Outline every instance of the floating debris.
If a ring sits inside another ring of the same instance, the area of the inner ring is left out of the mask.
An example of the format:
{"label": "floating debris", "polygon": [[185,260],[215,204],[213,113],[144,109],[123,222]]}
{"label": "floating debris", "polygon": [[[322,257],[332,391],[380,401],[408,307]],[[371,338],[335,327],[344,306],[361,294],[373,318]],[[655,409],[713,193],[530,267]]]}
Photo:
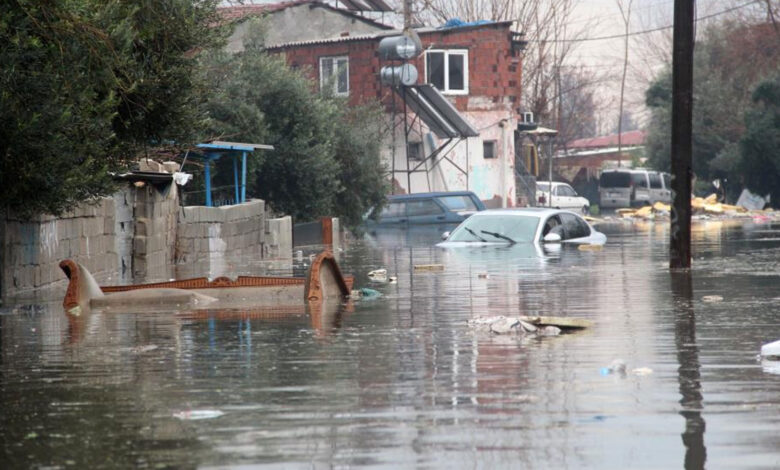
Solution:
{"label": "floating debris", "polygon": [[712,303],[716,302],[720,302],[724,300],[723,296],[717,295],[708,295],[702,297],[702,301]]}
{"label": "floating debris", "polygon": [[374,289],[368,288],[359,288],[361,289],[352,290],[350,297],[353,299],[357,299],[372,300],[377,298],[382,297],[382,293]]}
{"label": "floating debris", "polygon": [[414,271],[432,271],[436,272],[445,270],[444,269],[444,265],[440,264],[424,264],[420,265],[414,265]]}
{"label": "floating debris", "polygon": [[491,317],[479,317],[468,321],[469,326],[475,329],[487,331],[497,334],[517,333],[518,334],[535,334],[541,336],[557,336],[566,330],[581,329],[591,326],[591,322],[582,319],[561,317],[529,317],[525,316],[515,317],[493,316]]}
{"label": "floating debris", "polygon": [[604,248],[603,247],[602,245],[590,244],[582,244],[578,245],[578,250],[581,251],[600,251]]}
{"label": "floating debris", "polygon": [[224,412],[217,410],[202,409],[204,410],[189,410],[177,412],[173,413],[173,417],[177,418],[181,420],[197,420],[212,419],[220,417],[224,415]]}

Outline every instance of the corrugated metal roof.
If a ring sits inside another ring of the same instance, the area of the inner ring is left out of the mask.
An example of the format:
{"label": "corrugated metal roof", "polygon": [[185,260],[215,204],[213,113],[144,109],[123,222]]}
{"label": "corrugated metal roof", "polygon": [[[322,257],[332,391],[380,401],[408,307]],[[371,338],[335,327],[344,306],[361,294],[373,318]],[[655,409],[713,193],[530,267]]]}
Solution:
{"label": "corrugated metal roof", "polygon": [[[403,30],[387,30],[371,34],[366,34],[328,38],[307,40],[303,41],[294,41],[270,45],[265,46],[267,50],[280,49],[292,47],[300,47],[356,41],[374,40],[390,36],[403,34]],[[416,33],[421,36],[429,34],[451,34],[473,29],[501,26],[502,27],[513,24],[512,20],[511,21],[498,22],[443,29],[428,27],[415,29]]]}

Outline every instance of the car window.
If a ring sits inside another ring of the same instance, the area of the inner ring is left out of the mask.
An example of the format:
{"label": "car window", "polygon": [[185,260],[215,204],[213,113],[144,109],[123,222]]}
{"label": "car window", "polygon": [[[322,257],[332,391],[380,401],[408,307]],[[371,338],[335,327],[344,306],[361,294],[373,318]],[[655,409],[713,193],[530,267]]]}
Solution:
{"label": "car window", "polygon": [[630,174],[626,172],[615,171],[611,171],[602,173],[600,177],[599,184],[602,187],[618,187],[627,188],[630,186],[631,180]]}
{"label": "car window", "polygon": [[475,242],[485,241],[494,242],[502,242],[506,240],[484,232],[500,234],[510,238],[515,242],[529,242],[533,241],[540,218],[534,216],[518,215],[492,214],[490,215],[473,215],[454,230],[448,241]]}
{"label": "car window", "polygon": [[561,196],[572,197],[576,196],[576,194],[572,187],[566,186],[559,186],[559,195]]}
{"label": "car window", "polygon": [[557,215],[553,215],[545,221],[545,225],[542,232],[542,238],[550,233],[555,233],[561,236],[562,240],[564,235],[563,232],[563,227],[559,218]]}
{"label": "car window", "polygon": [[470,196],[466,195],[457,195],[453,196],[445,196],[436,198],[449,209],[453,211],[477,211],[478,209],[473,201]]}
{"label": "car window", "polygon": [[632,173],[631,176],[632,181],[636,187],[646,188],[648,187],[647,183],[647,179],[645,173]]}
{"label": "car window", "polygon": [[560,217],[563,227],[564,234],[561,239],[566,240],[590,236],[590,229],[586,222],[576,215],[567,213],[561,213]]}
{"label": "car window", "polygon": [[656,173],[649,173],[650,187],[654,189],[662,189],[662,183],[660,175]]}
{"label": "car window", "polygon": [[671,175],[667,173],[663,173],[663,177],[664,185],[666,189],[671,189]]}
{"label": "car window", "polygon": [[442,213],[443,209],[439,206],[431,199],[423,199],[425,200],[409,201],[407,203],[407,215],[411,217],[412,216],[433,215]]}
{"label": "car window", "polygon": [[380,218],[401,217],[405,217],[406,208],[406,204],[403,202],[392,202],[385,206],[380,214]]}

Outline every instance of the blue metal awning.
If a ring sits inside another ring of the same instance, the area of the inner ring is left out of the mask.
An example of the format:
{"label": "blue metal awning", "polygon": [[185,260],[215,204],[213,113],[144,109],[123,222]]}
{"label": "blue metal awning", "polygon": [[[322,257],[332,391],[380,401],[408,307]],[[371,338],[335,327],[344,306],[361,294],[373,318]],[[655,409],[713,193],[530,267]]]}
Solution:
{"label": "blue metal awning", "polygon": [[[233,157],[235,192],[236,203],[243,203],[246,199],[246,177],[247,167],[246,162],[247,154],[259,150],[274,150],[274,146],[262,144],[242,143],[219,141],[211,141],[213,142],[197,144],[196,147],[204,150],[203,154],[199,156],[204,160],[206,195],[206,206],[212,206],[211,181],[211,162],[217,160],[223,156],[228,155]],[[239,186],[238,157],[241,156],[241,181]]]}

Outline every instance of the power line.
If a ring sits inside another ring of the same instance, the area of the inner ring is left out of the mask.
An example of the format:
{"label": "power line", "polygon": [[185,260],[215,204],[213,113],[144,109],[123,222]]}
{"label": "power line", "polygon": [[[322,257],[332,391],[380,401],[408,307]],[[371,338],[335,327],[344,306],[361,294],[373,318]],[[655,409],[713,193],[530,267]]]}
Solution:
{"label": "power line", "polygon": [[[665,30],[672,29],[675,25],[667,25],[661,27],[645,30],[621,34],[590,38],[568,39],[544,40],[532,40],[532,42],[549,43],[571,43],[597,41],[623,38],[630,36],[642,35]],[[754,4],[759,3],[760,0],[754,0],[747,3],[711,14],[699,17],[694,20],[696,22],[712,18],[741,9]]]}

